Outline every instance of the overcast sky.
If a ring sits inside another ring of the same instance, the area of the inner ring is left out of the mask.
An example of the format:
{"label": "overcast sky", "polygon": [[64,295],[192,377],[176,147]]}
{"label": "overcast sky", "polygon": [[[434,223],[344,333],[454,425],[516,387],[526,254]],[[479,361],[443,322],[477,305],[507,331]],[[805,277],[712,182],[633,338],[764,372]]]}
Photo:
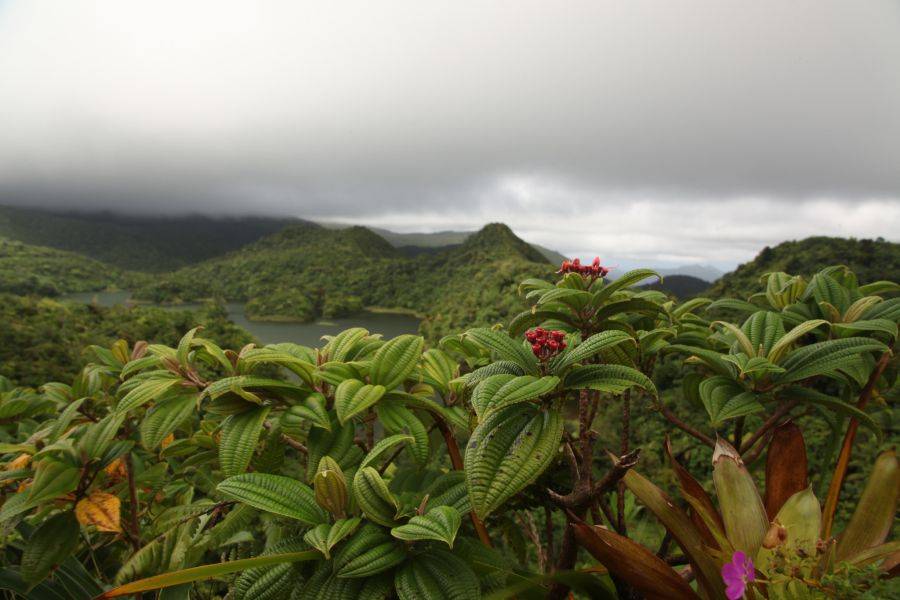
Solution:
{"label": "overcast sky", "polygon": [[523,237],[573,255],[600,255],[612,263],[711,263],[726,267],[750,258],[764,245],[815,234],[900,237],[900,2],[894,0],[488,1],[411,1],[0,0],[0,204],[45,205],[150,213],[273,214],[369,224],[405,231],[477,228],[489,221],[504,221]]}

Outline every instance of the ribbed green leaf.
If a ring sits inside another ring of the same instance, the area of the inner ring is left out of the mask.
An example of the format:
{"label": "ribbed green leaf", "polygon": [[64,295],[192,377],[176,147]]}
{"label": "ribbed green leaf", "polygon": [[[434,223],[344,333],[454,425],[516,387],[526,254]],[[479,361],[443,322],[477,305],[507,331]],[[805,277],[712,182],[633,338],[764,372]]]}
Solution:
{"label": "ribbed green leaf", "polygon": [[149,410],[140,424],[141,443],[146,449],[153,450],[158,447],[164,438],[177,429],[179,425],[189,418],[194,412],[197,400],[196,394],[171,397],[159,403]]}
{"label": "ribbed green leaf", "polygon": [[451,549],[461,522],[460,513],[454,508],[450,506],[437,506],[424,514],[414,516],[405,524],[392,529],[390,534],[399,539],[409,541],[418,541],[430,539],[445,542]]}
{"label": "ribbed green leaf", "polygon": [[400,600],[478,600],[481,596],[479,581],[476,575],[465,561],[447,551],[441,550],[435,550],[421,554],[406,562],[396,573],[394,581],[396,592]]}
{"label": "ribbed green leaf", "polygon": [[363,412],[380,400],[386,390],[385,386],[367,384],[355,379],[348,379],[339,384],[335,391],[335,399],[334,403],[339,421],[343,424],[354,416]]}
{"label": "ribbed green leaf", "polygon": [[531,401],[551,392],[556,388],[560,379],[551,375],[539,378],[532,376],[522,376],[498,375],[481,382],[474,390],[472,396],[472,405],[479,417],[483,419],[493,412],[516,403]]}
{"label": "ribbed green leaf", "polygon": [[293,354],[283,349],[279,345],[260,348],[255,348],[243,353],[238,363],[239,367],[245,371],[256,367],[261,364],[274,365],[286,368],[298,376],[308,386],[314,385],[315,364],[309,361],[303,356]]}
{"label": "ribbed green leaf", "polygon": [[515,336],[521,335],[528,329],[542,324],[549,321],[560,321],[568,324],[571,320],[570,316],[561,311],[551,310],[538,310],[534,306],[531,310],[523,311],[512,318],[509,324],[508,329],[510,335]]}
{"label": "ribbed green leaf", "polygon": [[246,396],[245,391],[256,396],[254,392],[265,391],[277,396],[304,397],[308,392],[296,384],[268,378],[246,375],[222,378],[211,384],[204,390],[204,394],[214,399],[228,392],[236,393],[249,400],[259,403],[259,399],[252,400],[252,396]]}
{"label": "ribbed green leaf", "polygon": [[338,578],[353,578],[370,577],[391,568],[403,560],[406,556],[401,545],[387,534],[384,530],[370,523],[364,523],[350,539],[339,548],[334,557],[333,566]]}
{"label": "ribbed green leaf", "polygon": [[867,352],[876,351],[884,352],[887,348],[884,344],[869,338],[852,337],[821,342],[800,348],[789,354],[782,364],[786,372],[775,377],[778,382],[783,383],[798,381],[814,376],[828,374],[840,368],[846,360]]}
{"label": "ribbed green leaf", "polygon": [[408,450],[421,466],[427,462],[429,454],[429,437],[428,430],[419,418],[401,402],[385,399],[379,403],[376,409],[379,421],[388,434],[403,434],[411,436],[413,439]]}
{"label": "ribbed green leaf", "polygon": [[259,473],[243,473],[229,478],[219,483],[216,489],[225,496],[247,504],[261,510],[292,518],[309,525],[314,525],[325,522],[328,517],[327,513],[316,504],[313,489],[294,479],[279,475]]}
{"label": "ribbed green leaf", "polygon": [[52,569],[62,563],[77,548],[79,537],[79,524],[72,511],[66,511],[52,516],[44,521],[33,532],[25,545],[21,560],[21,573],[24,580],[31,586],[44,579]]}
{"label": "ribbed green leaf", "polygon": [[424,345],[424,341],[422,337],[411,335],[400,335],[385,343],[375,354],[370,373],[370,380],[375,384],[381,385],[388,390],[395,388],[405,381],[414,370],[420,359]]}
{"label": "ribbed green leaf", "polygon": [[599,291],[594,294],[594,299],[591,304],[592,307],[597,308],[604,304],[615,292],[635,285],[647,279],[655,277],[658,281],[662,281],[662,277],[656,272],[650,269],[635,269],[626,272],[615,280],[603,286]]}
{"label": "ribbed green leaf", "polygon": [[486,328],[477,328],[467,331],[466,336],[478,344],[496,353],[501,360],[509,361],[524,369],[526,373],[538,375],[538,360],[530,350],[526,348],[521,340],[515,340],[505,333]]}
{"label": "ribbed green leaf", "polygon": [[707,307],[707,311],[726,310],[753,313],[759,310],[759,306],[743,300],[728,298],[724,298],[715,301]]}
{"label": "ribbed green leaf", "polygon": [[253,568],[282,563],[315,560],[322,556],[314,550],[307,551],[268,555],[252,558],[190,568],[163,574],[132,582],[105,592],[97,599],[133,595],[138,593],[220,576]]}
{"label": "ribbed green leaf", "polygon": [[710,418],[711,424],[715,427],[719,427],[727,420],[755,413],[764,410],[762,406],[757,400],[755,394],[747,390],[731,379],[721,376],[714,376],[701,382],[699,388],[700,396]]}
{"label": "ribbed green leaf", "polygon": [[556,456],[563,431],[563,418],[558,410],[540,410],[529,405],[519,404],[494,412],[482,421],[472,434],[465,452],[465,465],[466,479],[472,505],[479,517],[484,518],[509,498],[528,486],[546,469]]}
{"label": "ribbed green leaf", "polygon": [[860,320],[849,323],[837,323],[834,327],[836,331],[853,333],[860,332],[868,332],[885,333],[892,339],[896,339],[898,332],[898,326],[896,322],[888,319],[872,319],[868,320]]}
{"label": "ribbed green leaf", "polygon": [[399,509],[399,504],[376,469],[364,465],[356,472],[353,482],[353,495],[360,508],[369,520],[387,527],[393,527],[396,523],[397,514]]}
{"label": "ribbed green leaf", "polygon": [[346,519],[339,519],[332,524],[326,523],[321,524],[312,529],[305,534],[303,539],[311,546],[322,552],[326,559],[331,557],[330,550],[338,543],[355,532],[361,522],[361,518],[355,517]]}
{"label": "ribbed green leaf", "polygon": [[329,430],[331,429],[331,421],[325,406],[325,399],[320,393],[313,393],[300,404],[296,405],[290,407],[287,412],[296,417],[307,420],[314,426]]}
{"label": "ribbed green leaf", "polygon": [[809,320],[797,325],[788,332],[778,339],[776,343],[767,352],[767,358],[774,364],[778,364],[783,357],[788,353],[792,344],[808,333],[823,325],[830,325],[826,320],[816,319],[818,320]]}
{"label": "ribbed green leaf", "polygon": [[[756,349],[742,329],[731,323],[724,321],[715,321],[711,324],[711,328],[717,325],[722,326],[725,330],[729,332],[734,339],[739,351],[750,357],[756,356]],[[769,313],[765,312],[755,313],[764,317]],[[757,315],[751,315],[751,319]]]}
{"label": "ribbed green leaf", "polygon": [[323,350],[330,360],[341,362],[348,360],[352,360],[354,356],[354,349],[370,333],[365,329],[357,327],[345,330],[333,337],[328,343]]}
{"label": "ribbed green leaf", "polygon": [[106,453],[125,418],[126,414],[123,412],[112,412],[98,422],[89,425],[79,440],[77,446],[79,453],[92,458],[100,458]]}
{"label": "ribbed green leaf", "polygon": [[233,476],[244,472],[250,463],[266,418],[271,407],[260,407],[255,409],[238,414],[230,416],[223,422],[219,447],[219,461],[225,476]]}
{"label": "ribbed green leaf", "polygon": [[315,474],[319,462],[323,456],[329,456],[339,463],[342,469],[348,470],[356,467],[362,457],[362,451],[354,442],[355,429],[352,421],[340,426],[335,419],[332,423],[332,431],[314,427],[309,433],[307,441],[307,481],[311,482]]}
{"label": "ribbed green leaf", "polygon": [[780,395],[786,399],[798,399],[827,408],[844,416],[857,419],[861,425],[873,432],[880,441],[883,434],[882,430],[873,418],[853,405],[813,389],[797,386],[784,387]]}
{"label": "ribbed green leaf", "polygon": [[67,463],[51,458],[45,458],[38,463],[35,469],[35,475],[33,483],[28,492],[27,502],[29,506],[35,506],[43,502],[63,496],[75,490],[81,475],[81,470]]}
{"label": "ribbed green leaf", "polygon": [[147,380],[142,382],[132,389],[120,400],[116,406],[116,411],[120,413],[125,413],[132,409],[137,408],[148,402],[159,398],[181,383],[180,379],[172,377],[167,378],[156,378]]}
{"label": "ribbed green leaf", "polygon": [[559,373],[569,366],[589,359],[604,351],[624,343],[629,342],[636,345],[636,340],[623,331],[610,330],[601,332],[589,337],[576,346],[570,349],[551,362],[551,368],[554,372]]}
{"label": "ribbed green leaf", "polygon": [[654,315],[658,313],[664,312],[660,305],[652,301],[637,297],[632,297],[630,299],[612,302],[603,306],[596,311],[592,317],[593,323],[601,323],[611,318],[624,313],[639,313],[647,315]]}
{"label": "ribbed green leaf", "polygon": [[566,375],[564,387],[568,389],[591,389],[614,394],[622,394],[626,389],[637,387],[645,390],[655,397],[657,393],[657,389],[651,380],[638,370],[622,365],[615,365],[604,364],[600,365],[588,365],[576,367]]}
{"label": "ribbed green leaf", "polygon": [[359,466],[360,469],[367,467],[374,464],[384,455],[396,446],[408,443],[415,441],[412,436],[404,434],[396,434],[385,438],[376,443],[362,461]]}
{"label": "ribbed green leaf", "polygon": [[455,376],[458,369],[458,365],[456,361],[445,352],[437,348],[433,348],[426,351],[422,356],[422,366],[424,382],[437,388],[443,391],[447,390],[450,382]]}

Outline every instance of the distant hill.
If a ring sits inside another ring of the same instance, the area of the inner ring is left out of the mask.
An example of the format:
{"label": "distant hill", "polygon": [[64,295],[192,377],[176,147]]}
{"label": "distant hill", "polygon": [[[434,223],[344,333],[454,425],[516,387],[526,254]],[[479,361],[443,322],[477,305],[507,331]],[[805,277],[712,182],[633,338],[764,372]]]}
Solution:
{"label": "distant hill", "polygon": [[216,218],[200,216],[162,217],[128,216],[104,212],[70,212],[7,207],[0,206],[0,236],[30,244],[70,251],[125,269],[152,272],[168,271],[227,253],[300,221],[296,219],[253,217]]}
{"label": "distant hill", "polygon": [[712,285],[706,294],[713,297],[726,296],[745,298],[758,289],[759,280],[765,273],[781,271],[794,275],[809,276],[828,265],[843,264],[855,272],[861,284],[885,279],[900,280],[900,244],[880,239],[857,239],[819,236],[801,240],[784,242],[773,247],[765,247],[754,260],[739,266],[734,271],[723,276]]}
{"label": "distant hill", "polygon": [[[434,253],[436,248],[449,248],[456,247],[462,244],[477,231],[456,231],[448,230],[430,233],[419,232],[413,233],[400,233],[377,227],[367,227],[396,247],[401,249],[404,253],[411,256]],[[557,251],[532,243],[531,246],[537,250],[550,262],[557,265],[567,258]],[[334,224],[326,224],[325,227],[336,228],[350,227],[348,225]]]}
{"label": "distant hill", "polygon": [[669,268],[655,268],[656,271],[666,278],[677,275],[680,276],[689,276],[703,281],[708,284],[713,282],[720,278],[725,272],[711,265],[686,265]]}
{"label": "distant hill", "polygon": [[92,291],[103,289],[112,285],[122,284],[123,273],[110,266],[77,254],[46,247],[30,245],[0,237],[0,292],[22,295],[56,296],[65,293]]}
{"label": "distant hill", "polygon": [[677,298],[683,300],[701,294],[709,288],[710,284],[702,279],[688,275],[664,275],[662,283],[657,282],[641,286],[644,289],[660,290],[673,295]]}
{"label": "distant hill", "polygon": [[307,320],[323,316],[340,316],[367,306],[405,309],[428,316],[422,328],[434,336],[469,323],[492,323],[503,319],[522,306],[514,287],[525,277],[549,276],[555,269],[541,253],[519,238],[504,224],[491,224],[467,238],[462,244],[410,257],[368,228],[329,229],[306,223],[291,226],[226,255],[156,278],[137,292],[137,296],[156,301],[188,301],[218,296],[229,300],[246,302],[247,315],[259,319],[286,319]]}

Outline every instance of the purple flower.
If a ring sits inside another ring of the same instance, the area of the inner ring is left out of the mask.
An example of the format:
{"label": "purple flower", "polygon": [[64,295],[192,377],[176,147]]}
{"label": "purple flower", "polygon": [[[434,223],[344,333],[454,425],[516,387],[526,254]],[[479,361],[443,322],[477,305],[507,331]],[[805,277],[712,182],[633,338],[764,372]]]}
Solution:
{"label": "purple flower", "polygon": [[733,555],[731,562],[726,564],[722,567],[721,573],[723,580],[727,586],[726,593],[728,600],[739,600],[743,597],[748,583],[755,581],[755,572],[752,560],[740,551],[736,551]]}

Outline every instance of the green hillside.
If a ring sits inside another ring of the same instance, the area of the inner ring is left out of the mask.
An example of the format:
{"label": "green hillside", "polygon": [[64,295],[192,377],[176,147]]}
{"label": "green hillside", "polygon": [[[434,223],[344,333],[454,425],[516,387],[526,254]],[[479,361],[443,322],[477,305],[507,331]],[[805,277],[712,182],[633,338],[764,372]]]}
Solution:
{"label": "green hillside", "polygon": [[0,372],[0,376],[7,377],[23,385],[37,385],[46,381],[71,379],[86,360],[83,351],[90,344],[108,346],[120,338],[133,343],[139,340],[149,340],[160,343],[176,344],[185,331],[199,325],[204,325],[204,335],[237,348],[253,340],[248,333],[229,321],[225,312],[220,306],[210,305],[198,311],[165,310],[161,308],[116,306],[109,308],[73,302],[61,302],[51,299],[0,294]]}
{"label": "green hillside", "polygon": [[70,251],[125,269],[153,272],[167,271],[227,253],[275,232],[298,220],[292,219],[253,217],[229,218],[213,218],[201,216],[161,217],[143,217],[118,215],[110,213],[80,213],[7,207],[0,206],[0,236],[30,244]]}
{"label": "green hillside", "polygon": [[7,293],[23,295],[55,296],[65,293],[93,291],[124,284],[123,273],[119,270],[99,262],[74,253],[61,251],[51,248],[30,245],[0,237],[0,293]]}
{"label": "green hillside", "polygon": [[459,246],[410,258],[368,228],[327,229],[309,224],[293,225],[228,255],[185,268],[155,280],[137,291],[137,297],[157,302],[181,302],[213,297],[245,302],[248,317],[269,320],[310,320],[321,316],[334,317],[354,313],[364,306],[410,310],[427,316],[424,328],[436,335],[450,325],[461,321],[485,323],[499,320],[521,305],[509,306],[508,293],[522,277],[549,275],[554,269],[541,253],[514,235],[509,228],[501,224],[488,225]]}
{"label": "green hillside", "polygon": [[784,272],[794,275],[811,275],[827,265],[840,264],[847,266],[856,273],[861,284],[881,280],[897,280],[900,276],[900,244],[879,238],[875,240],[819,236],[801,240],[784,242],[774,247],[766,247],[750,262],[741,265],[715,282],[705,294],[712,297],[730,296],[744,298],[757,291],[760,277],[769,272]]}

